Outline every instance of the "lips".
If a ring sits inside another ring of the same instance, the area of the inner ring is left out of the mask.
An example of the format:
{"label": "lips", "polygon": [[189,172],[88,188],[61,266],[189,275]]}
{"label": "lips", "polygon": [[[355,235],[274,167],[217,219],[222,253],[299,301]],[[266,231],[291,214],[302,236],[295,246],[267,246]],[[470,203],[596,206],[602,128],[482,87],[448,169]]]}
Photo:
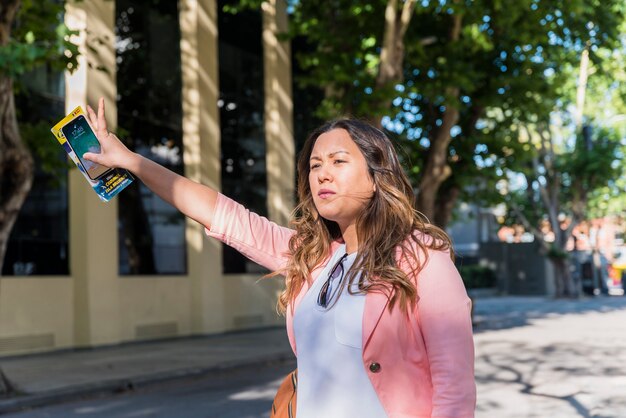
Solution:
{"label": "lips", "polygon": [[321,189],[320,191],[319,189],[318,196],[322,199],[326,199],[330,197],[335,194],[335,192],[331,190],[327,189]]}

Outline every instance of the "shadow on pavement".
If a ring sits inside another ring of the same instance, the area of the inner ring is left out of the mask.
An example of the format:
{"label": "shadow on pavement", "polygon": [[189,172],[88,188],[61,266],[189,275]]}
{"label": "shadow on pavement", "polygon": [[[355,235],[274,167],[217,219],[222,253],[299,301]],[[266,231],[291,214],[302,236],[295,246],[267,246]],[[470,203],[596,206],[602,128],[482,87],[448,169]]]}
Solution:
{"label": "shadow on pavement", "polygon": [[[607,418],[625,415],[615,415],[616,411],[626,411],[626,399],[618,382],[626,373],[626,364],[617,360],[624,357],[624,346],[599,346],[590,341],[588,345],[579,343],[573,344],[559,343],[539,347],[524,343],[501,341],[482,342],[480,351],[487,354],[477,356],[476,361],[480,366],[476,375],[476,382],[483,392],[478,397],[477,413],[489,413],[491,417],[494,411],[511,411],[513,401],[519,405],[518,414],[505,416],[541,416],[532,414],[533,409],[548,413],[549,408],[553,414],[544,416],[561,416]],[[502,388],[508,388],[510,394],[502,397]],[[607,359],[615,359],[615,362],[607,362]],[[593,410],[589,409],[588,405],[594,405]],[[567,415],[563,415],[564,411],[570,411]],[[493,393],[501,393],[499,397]],[[537,406],[540,401],[543,406]]]}
{"label": "shadow on pavement", "polygon": [[558,317],[562,315],[581,314],[592,312],[604,313],[619,310],[626,310],[626,297],[618,296],[601,296],[593,298],[569,299],[554,299],[542,297],[499,297],[474,299],[474,333],[495,330],[526,326],[531,324],[533,320]]}

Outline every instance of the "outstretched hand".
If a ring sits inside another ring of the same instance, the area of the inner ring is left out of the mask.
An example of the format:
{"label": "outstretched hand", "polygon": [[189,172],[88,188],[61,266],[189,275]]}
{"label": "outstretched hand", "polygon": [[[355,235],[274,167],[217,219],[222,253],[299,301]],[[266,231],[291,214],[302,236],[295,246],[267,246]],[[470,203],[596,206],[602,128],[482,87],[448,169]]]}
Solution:
{"label": "outstretched hand", "polygon": [[145,157],[130,150],[113,134],[106,129],[104,98],[99,98],[97,115],[91,107],[87,106],[87,119],[94,129],[101,146],[101,153],[84,153],[83,158],[108,167],[125,169],[129,171],[158,196],[178,209],[187,216],[199,222],[206,227],[210,228],[218,194],[216,190],[188,179]]}
{"label": "outstretched hand", "polygon": [[105,117],[105,109],[104,100],[101,96],[98,103],[98,110],[97,115],[90,106],[87,106],[87,118],[95,130],[96,134],[101,146],[101,153],[96,153],[88,152],[83,155],[84,159],[112,168],[127,168],[134,154],[112,133],[107,130],[107,125]]}

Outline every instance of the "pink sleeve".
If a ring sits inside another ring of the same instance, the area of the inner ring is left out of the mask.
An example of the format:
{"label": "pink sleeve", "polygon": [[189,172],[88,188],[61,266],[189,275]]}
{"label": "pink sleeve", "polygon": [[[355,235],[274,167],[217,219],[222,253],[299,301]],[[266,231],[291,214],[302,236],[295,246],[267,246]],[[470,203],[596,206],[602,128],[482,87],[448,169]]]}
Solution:
{"label": "pink sleeve", "polygon": [[431,372],[433,391],[433,417],[473,417],[476,403],[476,390],[474,376],[474,350],[471,319],[471,301],[468,297],[461,278],[447,251],[429,251],[429,259],[418,277],[418,316],[420,326],[425,343]]}
{"label": "pink sleeve", "polygon": [[271,221],[250,211],[240,204],[222,194],[218,194],[215,210],[212,221],[211,228],[205,230],[207,235],[215,238],[232,247],[253,261],[265,267],[271,271],[277,271],[286,266],[289,248],[288,243],[294,231],[286,227],[282,227]]}

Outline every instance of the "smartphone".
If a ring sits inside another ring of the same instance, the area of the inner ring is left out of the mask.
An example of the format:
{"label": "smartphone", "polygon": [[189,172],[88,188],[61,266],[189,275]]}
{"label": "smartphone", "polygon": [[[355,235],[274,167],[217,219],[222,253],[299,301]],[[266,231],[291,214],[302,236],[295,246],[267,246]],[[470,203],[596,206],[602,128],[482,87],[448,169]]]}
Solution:
{"label": "smartphone", "polygon": [[111,168],[83,159],[83,154],[87,152],[100,153],[101,149],[100,144],[94,132],[86,119],[83,115],[79,115],[61,128],[62,132],[78,159],[83,169],[92,180],[96,180],[106,174]]}

